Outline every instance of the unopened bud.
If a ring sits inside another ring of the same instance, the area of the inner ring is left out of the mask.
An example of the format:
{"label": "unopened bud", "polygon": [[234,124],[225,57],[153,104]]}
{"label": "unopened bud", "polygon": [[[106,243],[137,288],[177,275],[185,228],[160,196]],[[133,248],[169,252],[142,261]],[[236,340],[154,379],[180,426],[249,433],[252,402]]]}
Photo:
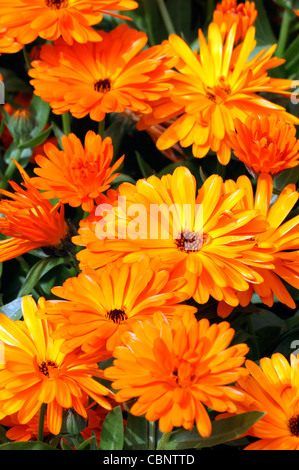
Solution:
{"label": "unopened bud", "polygon": [[31,113],[28,109],[19,109],[14,112],[14,113],[12,117],[12,130],[14,134],[15,135],[19,137],[24,137],[29,136],[34,127],[35,122],[34,118]]}
{"label": "unopened bud", "polygon": [[65,411],[63,418],[61,430],[61,434],[64,434],[77,435],[87,427],[87,420],[76,412],[73,408],[70,408]]}

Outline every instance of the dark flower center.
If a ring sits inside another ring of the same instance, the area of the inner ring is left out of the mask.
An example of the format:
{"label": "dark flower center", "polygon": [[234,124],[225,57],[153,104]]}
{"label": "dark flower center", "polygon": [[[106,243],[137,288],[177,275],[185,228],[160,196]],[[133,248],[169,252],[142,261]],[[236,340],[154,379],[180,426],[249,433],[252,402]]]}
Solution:
{"label": "dark flower center", "polygon": [[181,232],[181,236],[175,240],[175,243],[178,249],[178,250],[183,251],[188,253],[200,250],[206,238],[206,236],[201,233],[197,232],[193,232],[188,230],[185,230]]}
{"label": "dark flower center", "polygon": [[106,318],[107,318],[117,324],[119,324],[126,320],[127,320],[128,317],[123,309],[113,309],[106,313]]}
{"label": "dark flower center", "polygon": [[65,8],[68,6],[68,0],[45,0],[45,2],[46,6],[52,9],[56,9]]}
{"label": "dark flower center", "polygon": [[105,93],[109,92],[111,89],[111,83],[110,79],[103,79],[105,80],[100,80],[95,83],[94,85],[94,89],[96,92]]}
{"label": "dark flower center", "polygon": [[57,368],[57,366],[55,362],[53,361],[47,360],[49,361],[44,361],[40,364],[38,366],[40,372],[44,375],[49,378],[50,376],[49,368]]}
{"label": "dark flower center", "polygon": [[289,427],[291,434],[297,437],[299,437],[299,415],[295,416],[293,416],[289,421]]}

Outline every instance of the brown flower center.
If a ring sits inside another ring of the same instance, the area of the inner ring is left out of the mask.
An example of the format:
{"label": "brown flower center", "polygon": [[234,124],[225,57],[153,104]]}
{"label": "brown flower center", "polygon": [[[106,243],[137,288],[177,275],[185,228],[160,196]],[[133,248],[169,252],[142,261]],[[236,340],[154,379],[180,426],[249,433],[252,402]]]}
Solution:
{"label": "brown flower center", "polygon": [[114,323],[119,324],[126,320],[127,320],[128,317],[123,309],[113,309],[106,313],[106,317]]}
{"label": "brown flower center", "polygon": [[299,437],[299,415],[295,416],[293,416],[289,421],[289,427],[291,434],[297,437]]}
{"label": "brown flower center", "polygon": [[206,235],[198,232],[194,232],[187,230],[185,230],[181,232],[181,236],[175,240],[175,243],[179,251],[183,251],[188,253],[192,252],[199,251],[204,243],[205,243],[207,239]]}
{"label": "brown flower center", "polygon": [[49,378],[50,377],[50,373],[51,369],[55,368],[56,369],[58,367],[54,361],[47,360],[49,361],[44,361],[40,364],[38,366],[40,372],[44,375]]}
{"label": "brown flower center", "polygon": [[105,93],[109,92],[111,89],[111,83],[110,79],[103,79],[105,80],[100,80],[95,83],[94,85],[94,89],[96,92]]}
{"label": "brown flower center", "polygon": [[206,95],[209,100],[216,104],[219,104],[225,101],[226,101],[227,97],[231,94],[231,89],[230,85],[226,83],[224,78],[220,76],[219,80],[219,84],[214,86],[215,87],[206,87]]}
{"label": "brown flower center", "polygon": [[46,6],[52,9],[56,9],[65,8],[68,6],[68,0],[45,0],[45,2]]}

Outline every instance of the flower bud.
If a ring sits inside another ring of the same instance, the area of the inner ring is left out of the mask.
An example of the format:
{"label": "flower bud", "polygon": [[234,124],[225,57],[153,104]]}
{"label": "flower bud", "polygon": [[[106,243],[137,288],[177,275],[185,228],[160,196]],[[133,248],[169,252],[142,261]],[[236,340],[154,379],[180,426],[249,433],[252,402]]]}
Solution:
{"label": "flower bud", "polygon": [[14,135],[20,137],[24,137],[29,136],[34,127],[35,122],[34,118],[29,110],[24,108],[25,109],[17,109],[12,116],[11,122],[12,126],[12,131]]}
{"label": "flower bud", "polygon": [[65,411],[63,418],[61,430],[61,434],[64,434],[77,435],[87,427],[87,420],[76,412],[73,408],[70,408]]}

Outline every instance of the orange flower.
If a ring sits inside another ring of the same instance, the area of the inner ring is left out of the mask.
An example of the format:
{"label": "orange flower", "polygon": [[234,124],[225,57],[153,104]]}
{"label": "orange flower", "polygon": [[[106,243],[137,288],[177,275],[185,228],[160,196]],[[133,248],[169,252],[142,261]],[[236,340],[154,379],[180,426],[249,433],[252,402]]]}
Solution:
{"label": "orange flower", "polygon": [[249,28],[242,43],[234,47],[236,24],[231,27],[226,41],[224,42],[218,24],[210,23],[208,31],[208,42],[200,29],[198,33],[199,38],[200,54],[191,50],[181,37],[170,35],[169,42],[172,47],[172,55],[178,57],[179,61],[176,66],[177,71],[170,81],[173,86],[170,90],[168,102],[155,106],[152,114],[143,117],[145,124],[151,124],[166,121],[170,116],[179,118],[161,135],[157,142],[158,149],[163,150],[171,147],[178,142],[184,147],[192,146],[193,155],[198,158],[202,158],[211,150],[216,153],[221,164],[225,165],[230,161],[231,151],[229,135],[235,129],[234,120],[238,117],[243,123],[247,116],[253,113],[261,114],[269,112],[278,114],[287,121],[298,124],[299,120],[285,111],[283,107],[271,102],[256,93],[262,92],[275,93],[289,96],[290,92],[284,91],[291,88],[292,80],[271,78],[268,74],[268,69],[276,67],[285,61],[272,56],[276,48],[276,44],[248,59],[256,44],[254,27]]}
{"label": "orange flower", "polygon": [[235,123],[236,132],[231,134],[230,138],[233,151],[236,157],[240,159],[246,166],[249,172],[256,176],[263,172],[271,174],[272,176],[276,175],[285,169],[294,167],[299,164],[299,140],[296,139],[296,127],[280,119],[278,115],[272,114],[273,115],[253,116],[248,116],[244,123],[237,119]]}
{"label": "orange flower", "polygon": [[35,161],[40,168],[35,168],[34,172],[39,176],[31,179],[32,184],[39,189],[45,191],[42,196],[48,199],[57,198],[63,203],[67,203],[74,207],[82,206],[82,210],[91,212],[94,206],[94,202],[101,193],[109,189],[111,183],[119,174],[112,174],[122,163],[124,156],[117,160],[111,168],[110,166],[113,156],[113,152],[112,139],[108,137],[102,140],[101,136],[92,131],[88,131],[85,137],[84,146],[76,135],[72,134],[62,137],[61,142],[64,150],[60,150],[51,143],[45,143],[44,148],[45,156],[36,156]]}
{"label": "orange flower", "polygon": [[148,101],[157,100],[169,86],[165,82],[170,74],[163,63],[164,51],[163,46],[155,46],[141,52],[148,39],[145,33],[129,28],[125,23],[108,32],[100,31],[103,41],[94,43],[89,41],[85,44],[76,44],[69,46],[59,39],[54,45],[43,45],[40,54],[41,60],[32,61],[33,69],[28,70],[29,75],[34,78],[31,82],[35,89],[35,93],[52,106],[54,114],[61,114],[68,110],[77,118],[81,118],[89,114],[91,119],[101,122],[107,113],[116,112],[122,112],[126,109],[143,113],[148,113],[152,110]]}
{"label": "orange flower", "polygon": [[23,44],[21,44],[13,37],[9,37],[7,34],[7,28],[5,27],[1,27],[0,25],[0,54],[3,53],[14,53],[18,52],[23,48]]}
{"label": "orange flower", "polygon": [[62,36],[64,40],[67,44],[71,45],[75,42],[82,43],[89,41],[99,41],[102,39],[91,26],[101,22],[104,14],[108,14],[122,18],[127,18],[118,14],[110,12],[125,10],[131,10],[138,7],[138,3],[130,0],[93,0],[88,2],[81,0],[11,0],[9,3],[5,0],[0,0],[1,18],[0,25],[7,28],[7,34],[15,38],[22,44],[27,44],[32,42],[39,36],[44,39],[53,41]]}
{"label": "orange flower", "polygon": [[[262,233],[255,235],[255,244],[252,249],[246,253],[246,263],[257,271],[265,281],[261,283],[249,283],[250,288],[246,291],[237,293],[241,306],[247,306],[251,300],[253,292],[258,294],[262,302],[270,307],[274,304],[274,294],[280,302],[291,308],[296,308],[295,303],[282,280],[299,290],[299,216],[291,217],[290,213],[299,199],[299,194],[294,184],[287,185],[281,192],[274,203],[271,203],[273,195],[273,180],[269,174],[263,173],[258,178],[256,191],[254,196],[252,185],[248,177],[243,174],[236,182],[229,180],[225,182],[226,192],[242,188],[247,195],[239,204],[240,210],[259,210],[268,223],[268,228]],[[260,262],[261,258],[260,249],[266,249],[273,258],[272,263],[265,264]],[[218,314],[223,317],[227,316],[232,309],[220,301],[218,308]]]}
{"label": "orange flower", "polygon": [[84,352],[88,352],[104,354],[105,347],[111,352],[116,345],[121,344],[121,336],[124,331],[130,330],[133,323],[138,320],[143,320],[157,311],[163,312],[166,316],[175,314],[179,311],[196,311],[195,307],[179,304],[188,298],[187,294],[182,292],[181,287],[186,283],[183,278],[172,279],[167,270],[161,269],[159,261],[144,257],[131,265],[125,264],[120,260],[114,263],[110,263],[104,268],[97,270],[86,269],[76,277],[67,279],[61,287],[54,287],[51,292],[65,301],[48,301],[42,314],[51,321],[58,321],[61,325],[55,334],[66,339],[65,346],[71,349],[82,348]]}
{"label": "orange flower", "polygon": [[106,378],[113,381],[112,387],[118,391],[115,397],[117,401],[122,402],[132,398],[139,397],[129,411],[136,416],[144,415],[148,421],[158,421],[161,432],[169,432],[175,427],[183,427],[191,431],[195,421],[199,434],[207,438],[211,432],[211,422],[205,406],[217,411],[236,410],[235,402],[243,399],[244,395],[230,385],[246,373],[245,368],[241,367],[248,351],[247,344],[238,344],[232,347],[228,347],[234,335],[234,331],[227,322],[210,325],[207,319],[197,321],[193,314],[188,313],[168,320],[161,314],[155,314],[152,321],[137,322],[133,326],[133,332],[124,335],[124,345],[116,348],[113,353],[114,365],[104,370]]}
{"label": "orange flower", "polygon": [[[28,422],[24,424],[20,424],[18,420],[18,413],[15,413],[12,415],[7,416],[1,420],[0,425],[4,426],[9,428],[6,434],[7,438],[13,441],[33,441],[37,440],[39,423],[39,411],[36,415],[31,418]],[[44,427],[44,437],[49,436],[50,432],[47,425],[47,420],[45,416]]]}
{"label": "orange flower", "polygon": [[38,307],[30,296],[25,296],[22,303],[23,313],[23,320],[13,321],[3,314],[0,315],[0,338],[4,347],[4,356],[5,362],[0,369],[0,419],[18,412],[18,419],[21,424],[29,422],[38,411],[43,403],[47,403],[47,423],[49,431],[53,434],[59,434],[61,427],[63,409],[73,407],[78,414],[87,418],[86,410],[82,401],[85,394],[107,409],[111,409],[111,406],[103,396],[110,394],[108,389],[93,378],[102,377],[102,372],[92,358],[80,357],[72,352],[65,354],[60,350],[64,340],[60,338],[52,339],[53,330],[46,320],[39,319],[37,315],[38,308],[43,307],[44,300],[40,299]]}
{"label": "orange flower", "polygon": [[220,28],[221,32],[226,39],[228,33],[231,28],[232,24],[236,23],[237,25],[235,40],[235,44],[239,43],[240,41],[244,40],[247,31],[249,27],[253,25],[256,19],[258,13],[255,7],[255,2],[246,1],[242,3],[237,4],[236,0],[222,0],[222,2],[217,4],[216,8],[213,14],[213,22],[217,24]]}
{"label": "orange flower", "polygon": [[260,359],[260,367],[252,361],[246,361],[245,365],[250,375],[242,377],[237,384],[237,389],[247,395],[246,400],[238,405],[238,413],[255,410],[266,413],[263,417],[248,430],[247,434],[256,438],[254,442],[245,447],[245,450],[299,450],[299,386],[298,379],[299,375],[298,364],[299,359],[292,354],[290,355],[290,364],[285,357],[279,353],[275,353],[269,358],[265,357]]}
{"label": "orange flower", "polygon": [[64,206],[58,203],[54,206],[43,198],[41,193],[31,184],[30,179],[24,169],[16,162],[15,162],[23,179],[22,185],[24,189],[13,181],[9,183],[15,191],[14,193],[4,190],[0,190],[0,193],[11,199],[1,199],[0,204],[0,213],[4,215],[0,220],[0,233],[10,238],[5,239],[0,241],[0,262],[14,258],[34,249],[42,247],[49,252],[65,253],[70,248],[71,244],[70,238],[74,231],[67,223],[64,216]]}
{"label": "orange flower", "polygon": [[[254,237],[264,231],[267,226],[266,221],[256,209],[236,210],[234,209],[246,194],[243,189],[234,190],[224,195],[223,179],[216,174],[208,178],[197,192],[195,178],[187,168],[182,166],[177,168],[172,175],[165,175],[160,179],[156,176],[138,180],[136,184],[124,183],[118,187],[118,196],[111,198],[111,210],[107,204],[108,214],[101,216],[101,208],[81,223],[78,236],[72,238],[73,243],[87,247],[77,253],[81,269],[86,267],[97,268],[121,257],[126,262],[135,262],[143,253],[153,258],[159,257],[166,268],[178,277],[185,277],[188,282],[183,289],[199,303],[204,304],[212,296],[218,301],[223,300],[234,307],[239,303],[235,292],[248,290],[250,282],[259,283],[264,280],[253,268],[247,265],[246,253],[255,246]],[[272,263],[273,257],[265,253],[256,253],[255,258],[266,265]],[[136,218],[136,210],[139,214]]]}

